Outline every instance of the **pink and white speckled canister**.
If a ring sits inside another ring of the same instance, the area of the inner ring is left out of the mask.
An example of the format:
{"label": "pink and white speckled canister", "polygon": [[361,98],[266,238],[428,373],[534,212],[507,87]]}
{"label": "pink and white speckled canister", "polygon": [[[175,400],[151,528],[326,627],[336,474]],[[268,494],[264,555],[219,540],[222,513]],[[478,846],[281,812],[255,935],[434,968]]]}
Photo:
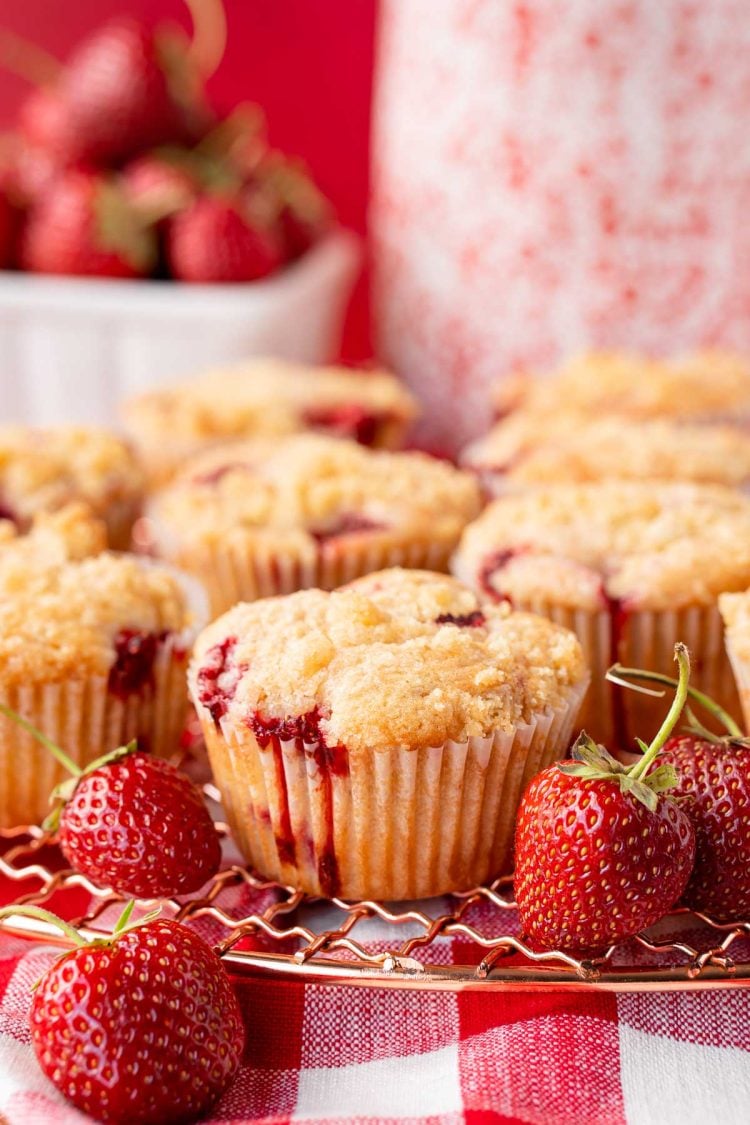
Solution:
{"label": "pink and white speckled canister", "polygon": [[453,448],[487,428],[489,383],[510,368],[544,366],[587,346],[639,349],[661,353],[709,344],[750,350],[750,133],[750,21],[744,0],[568,0],[507,0],[383,0],[374,126],[372,227],[374,239],[376,328],[381,356],[407,378],[429,407],[423,438]]}

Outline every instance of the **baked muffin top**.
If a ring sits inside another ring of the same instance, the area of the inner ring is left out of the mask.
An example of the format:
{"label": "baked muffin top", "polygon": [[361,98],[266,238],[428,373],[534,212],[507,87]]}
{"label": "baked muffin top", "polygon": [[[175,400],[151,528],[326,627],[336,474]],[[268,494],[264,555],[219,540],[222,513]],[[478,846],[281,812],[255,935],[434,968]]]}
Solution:
{"label": "baked muffin top", "polygon": [[750,437],[738,428],[726,425],[681,424],[665,419],[632,420],[610,416],[589,420],[580,415],[564,414],[538,416],[524,409],[497,423],[486,436],[465,448],[460,463],[477,471],[491,491],[503,492],[564,481],[585,483],[608,479],[647,479],[680,480],[741,486],[750,481]]}
{"label": "baked muffin top", "polygon": [[137,503],[143,489],[143,476],[134,454],[126,442],[111,432],[93,427],[65,426],[42,428],[3,425],[0,429],[0,515],[12,519],[23,528],[39,511],[53,511],[75,500],[85,501],[97,515],[105,516],[111,506],[123,501]]}
{"label": "baked muffin top", "polygon": [[[165,459],[172,455],[172,472],[182,458],[220,441],[281,435],[312,429],[355,439],[368,446],[391,445],[387,422],[399,421],[399,432],[417,413],[416,401],[396,378],[386,371],[358,372],[342,367],[314,367],[272,359],[257,359],[226,369],[211,371],[194,380],[167,386],[130,399],[122,408],[122,418],[135,443],[147,453]],[[170,469],[164,460],[163,471]]]}
{"label": "baked muffin top", "polygon": [[729,643],[733,652],[742,660],[750,660],[750,589],[739,593],[727,593],[722,595],[719,600],[719,606],[726,630]]}
{"label": "baked muffin top", "polygon": [[585,485],[552,485],[495,500],[466,528],[453,561],[453,573],[491,595],[524,604],[538,601],[590,610],[605,608],[614,600],[629,608],[662,609],[713,603],[720,592],[741,590],[750,584],[750,498],[723,486],[650,482],[609,482]]}
{"label": "baked muffin top", "polygon": [[479,487],[471,475],[423,454],[371,451],[354,443],[313,434],[300,434],[282,440],[227,444],[188,463],[172,483],[156,494],[148,508],[156,544],[170,554],[173,546],[180,543],[230,542],[234,538],[282,548],[318,550],[328,540],[351,534],[399,536],[407,540],[429,537],[434,542],[454,541],[463,526],[480,511]]}
{"label": "baked muffin top", "polygon": [[494,390],[495,407],[501,415],[521,407],[540,414],[579,410],[590,415],[615,414],[641,419],[665,416],[685,420],[710,420],[731,422],[750,413],[750,362],[740,355],[719,351],[699,351],[688,355],[663,359],[628,353],[593,352],[575,357],[550,375],[513,375],[501,381]]}
{"label": "baked muffin top", "polygon": [[345,746],[351,752],[393,748],[417,749],[513,729],[539,712],[566,704],[576,688],[582,691],[588,679],[580,644],[572,633],[534,615],[512,612],[507,605],[488,605],[453,578],[432,573],[394,568],[369,575],[331,593],[315,589],[238,605],[209,626],[198,639],[189,675],[192,698],[216,723],[249,724],[262,743],[271,734],[322,741],[328,747]]}
{"label": "baked muffin top", "polygon": [[[47,565],[40,559],[23,570],[17,556],[6,563],[4,553],[14,551],[14,542],[0,546],[0,677],[5,685],[75,679],[95,675],[110,676],[110,689],[121,695],[138,689],[150,676],[158,645],[170,634],[181,634],[194,622],[184,585],[170,569],[134,557],[109,553],[67,561],[50,558]],[[45,536],[45,528],[31,533],[26,539]]]}
{"label": "baked muffin top", "polygon": [[48,569],[69,561],[79,560],[99,554],[106,549],[106,528],[103,522],[94,517],[86,505],[78,503],[68,505],[58,511],[50,513],[41,512],[34,517],[28,532],[22,534],[15,523],[0,519],[0,582],[7,594],[15,581],[22,585],[30,571]]}

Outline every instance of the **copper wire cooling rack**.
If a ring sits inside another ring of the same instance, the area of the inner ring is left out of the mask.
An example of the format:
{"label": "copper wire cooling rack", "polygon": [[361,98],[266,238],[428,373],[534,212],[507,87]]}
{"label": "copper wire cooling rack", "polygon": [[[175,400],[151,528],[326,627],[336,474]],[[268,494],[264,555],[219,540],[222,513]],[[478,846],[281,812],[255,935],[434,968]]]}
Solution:
{"label": "copper wire cooling rack", "polygon": [[[195,898],[161,900],[163,915],[197,925],[218,948],[233,972],[363,986],[434,989],[568,990],[597,988],[620,992],[727,988],[750,984],[750,922],[719,924],[684,910],[666,917],[658,928],[613,948],[599,961],[579,961],[562,953],[535,954],[519,939],[510,878],[460,894],[413,904],[314,900],[291,888],[265,881],[241,864],[229,862]],[[122,898],[64,867],[52,840],[37,827],[0,830],[0,876],[18,884],[17,904],[49,905],[91,937],[106,936],[121,911]],[[58,931],[38,920],[15,915],[0,922],[4,931],[47,943],[65,944]],[[142,902],[144,911],[154,903]]]}

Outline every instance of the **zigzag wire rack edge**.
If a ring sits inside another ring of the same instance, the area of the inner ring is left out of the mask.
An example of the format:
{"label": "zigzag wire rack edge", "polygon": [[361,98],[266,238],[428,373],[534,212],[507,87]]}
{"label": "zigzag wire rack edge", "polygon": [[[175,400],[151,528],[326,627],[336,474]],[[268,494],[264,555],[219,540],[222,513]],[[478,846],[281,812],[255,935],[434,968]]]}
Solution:
{"label": "zigzag wire rack edge", "polygon": [[[750,922],[720,924],[685,911],[669,916],[669,925],[691,920],[714,936],[703,950],[680,940],[641,935],[632,940],[642,955],[652,954],[652,962],[622,966],[613,963],[614,947],[600,962],[580,962],[561,953],[535,954],[499,923],[515,906],[506,892],[510,878],[451,897],[447,908],[435,910],[441,900],[406,906],[374,902],[346,903],[335,899],[327,906],[342,915],[337,927],[316,929],[298,915],[317,903],[291,888],[266,881],[238,864],[224,868],[210,881],[200,898],[161,900],[165,914],[185,921],[208,919],[220,927],[224,935],[217,944],[230,970],[237,975],[273,977],[359,986],[438,990],[603,990],[619,992],[686,991],[750,986],[750,961],[732,959],[732,947],[742,939],[750,939]],[[55,892],[79,888],[91,896],[91,907],[79,920],[83,934],[94,937],[110,933],[101,916],[123,898],[68,870],[54,870],[37,859],[50,840],[39,829],[21,827],[0,832],[7,849],[0,857],[0,875],[20,884],[35,878],[42,886],[21,896],[15,901],[44,904]],[[274,898],[264,910],[235,918],[221,906],[221,895],[243,883],[256,892],[267,892]],[[444,964],[429,960],[429,949],[437,939],[457,936],[475,946],[480,958],[478,964]],[[1,931],[45,943],[65,944],[57,931],[39,921],[15,915],[0,921]],[[373,953],[350,935],[360,921],[373,918],[393,930],[393,947]],[[487,936],[465,920],[472,908],[480,903],[495,910],[500,931]],[[242,939],[257,934],[270,944],[302,943],[295,952],[242,948]],[[405,924],[422,930],[403,940],[396,930]],[[672,954],[677,964],[661,964],[658,959]],[[523,963],[507,961],[512,954],[521,954]],[[209,797],[216,794],[211,786],[206,786]],[[226,835],[226,826],[219,822],[219,830]]]}

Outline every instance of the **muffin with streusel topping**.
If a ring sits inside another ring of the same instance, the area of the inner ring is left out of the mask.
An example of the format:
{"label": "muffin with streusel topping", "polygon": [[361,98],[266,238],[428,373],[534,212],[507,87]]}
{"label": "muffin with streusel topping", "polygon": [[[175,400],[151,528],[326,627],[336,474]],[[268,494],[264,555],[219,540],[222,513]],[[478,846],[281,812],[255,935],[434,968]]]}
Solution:
{"label": "muffin with streusel topping", "polygon": [[[170,754],[177,748],[187,706],[185,671],[194,633],[206,620],[205,601],[193,582],[166,567],[131,556],[89,552],[103,539],[103,528],[63,513],[39,518],[28,534],[0,539],[0,701],[23,716],[64,749],[79,767],[135,737],[157,754]],[[48,811],[51,791],[66,776],[50,753],[8,718],[0,718],[0,825],[38,823]]]}
{"label": "muffin with streusel topping", "polygon": [[72,503],[54,512],[41,512],[34,516],[27,532],[23,534],[13,521],[0,519],[0,570],[3,576],[3,585],[7,593],[12,574],[16,573],[18,582],[22,584],[24,576],[29,570],[56,566],[68,561],[79,560],[102,553],[107,548],[107,530],[103,522],[95,517],[84,503]]}
{"label": "muffin with streusel topping", "polygon": [[591,419],[570,412],[541,417],[523,409],[496,424],[487,435],[464,448],[460,463],[477,474],[487,494],[497,496],[560,482],[583,483],[605,480],[656,480],[722,484],[747,491],[750,484],[750,442],[746,431],[727,425],[682,424],[668,419],[634,420],[609,416]]}
{"label": "muffin with streusel topping", "polygon": [[23,532],[38,512],[54,511],[75,501],[82,501],[106,524],[110,548],[123,550],[129,547],[132,526],[140,510],[144,488],[143,474],[131,449],[120,437],[108,431],[91,427],[63,426],[41,428],[21,426],[2,426],[0,430],[0,518],[12,520]]}
{"label": "muffin with streusel topping", "polygon": [[358,576],[393,564],[444,570],[464,525],[480,512],[479,487],[472,476],[423,454],[371,451],[351,442],[305,433],[274,442],[239,443],[214,450],[189,463],[173,481],[153,497],[147,508],[148,539],[155,553],[197,576],[208,589],[214,614],[221,613],[235,603],[309,587],[332,589]]}
{"label": "muffin with streusel topping", "polygon": [[166,481],[185,459],[209,447],[230,440],[276,437],[306,430],[320,431],[330,436],[347,437],[374,448],[399,449],[409,425],[417,413],[417,403],[396,377],[385,371],[359,372],[342,367],[315,367],[274,359],[256,359],[231,368],[211,371],[198,378],[150,391],[126,402],[122,409],[123,421],[154,483]]}
{"label": "muffin with streusel topping", "polygon": [[495,500],[464,533],[452,565],[455,574],[490,598],[509,601],[517,608],[540,613],[574,630],[582,643],[594,676],[582,721],[597,740],[627,748],[633,737],[651,729],[664,703],[606,684],[602,676],[613,661],[672,674],[674,642],[685,641],[692,652],[695,685],[717,698],[734,716],[739,712],[738,698],[724,649],[718,599],[721,592],[742,590],[750,584],[750,500],[734,490],[717,486],[650,482],[612,482],[586,485],[553,485]]}
{"label": "muffin with streusel topping", "polygon": [[566,752],[588,675],[576,636],[542,618],[484,602],[450,576],[396,568],[371,574],[335,591],[310,590],[236,606],[199,636],[189,674],[190,691],[202,724],[214,775],[236,840],[250,863],[265,875],[312,893],[345,898],[406,899],[467,889],[510,869],[514,817],[524,786],[535,773]]}
{"label": "muffin with streusel topping", "polygon": [[725,642],[728,655],[734,674],[739,693],[746,731],[750,731],[750,589],[739,593],[726,593],[719,598],[719,606],[725,628]]}
{"label": "muffin with streusel topping", "polygon": [[593,352],[573,357],[556,371],[546,375],[520,374],[508,376],[498,383],[494,395],[494,405],[500,417],[520,408],[536,415],[554,417],[561,413],[574,411],[589,417],[599,417],[606,414],[641,420],[667,417],[681,422],[720,423],[746,427],[750,419],[750,359],[730,352],[708,350],[664,359],[635,353]]}

